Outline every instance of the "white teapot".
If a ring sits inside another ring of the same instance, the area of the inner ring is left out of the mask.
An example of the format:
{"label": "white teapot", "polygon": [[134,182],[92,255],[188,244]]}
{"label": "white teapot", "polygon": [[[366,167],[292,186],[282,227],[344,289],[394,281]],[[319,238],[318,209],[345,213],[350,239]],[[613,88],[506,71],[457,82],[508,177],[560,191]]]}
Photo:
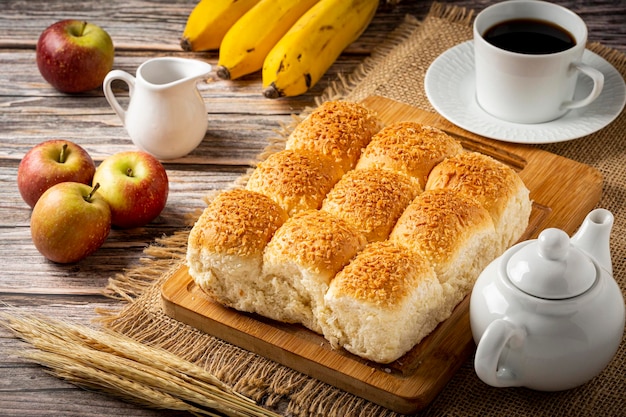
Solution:
{"label": "white teapot", "polygon": [[543,230],[537,239],[518,243],[489,265],[478,278],[470,298],[470,325],[477,347],[474,369],[481,380],[494,387],[522,386],[543,391],[555,391],[568,389],[584,384],[602,371],[612,359],[622,340],[625,322],[624,298],[619,287],[613,278],[609,244],[609,237],[613,222],[613,215],[605,209],[596,209],[588,214],[580,229],[571,239],[564,231],[555,228]]}

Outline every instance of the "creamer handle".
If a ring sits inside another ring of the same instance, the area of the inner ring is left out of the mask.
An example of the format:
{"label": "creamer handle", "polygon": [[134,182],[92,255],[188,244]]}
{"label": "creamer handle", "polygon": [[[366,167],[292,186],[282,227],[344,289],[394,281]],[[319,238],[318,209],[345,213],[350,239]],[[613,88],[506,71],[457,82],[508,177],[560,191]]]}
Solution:
{"label": "creamer handle", "polygon": [[520,376],[516,370],[506,363],[502,362],[502,355],[503,351],[507,345],[513,349],[521,346],[527,334],[526,330],[508,320],[502,319],[497,319],[491,322],[481,337],[478,345],[475,360],[475,370],[479,378],[484,382],[495,387],[500,387],[521,386],[522,382]]}
{"label": "creamer handle", "polygon": [[126,112],[119,103],[111,88],[111,83],[115,80],[122,80],[129,86],[129,97],[132,97],[133,91],[134,93],[135,78],[127,72],[120,70],[111,70],[106,76],[103,82],[103,90],[106,98],[112,108],[121,120],[124,125],[125,121]]}

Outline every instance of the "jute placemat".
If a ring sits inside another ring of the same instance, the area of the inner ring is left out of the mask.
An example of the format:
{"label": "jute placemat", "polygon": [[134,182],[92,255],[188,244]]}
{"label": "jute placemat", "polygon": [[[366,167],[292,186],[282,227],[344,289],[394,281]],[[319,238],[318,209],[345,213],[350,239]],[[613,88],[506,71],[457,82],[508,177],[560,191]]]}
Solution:
{"label": "jute placemat", "polygon": [[[200,365],[240,392],[286,415],[337,417],[360,416],[397,416],[393,412],[306,376],[264,358],[228,344],[167,317],[161,309],[160,286],[184,257],[188,231],[161,239],[147,249],[143,264],[113,279],[106,290],[109,295],[129,301],[120,311],[101,312],[106,327],[129,336],[143,343],[168,349],[180,357]],[[338,81],[325,97],[358,100],[370,95],[381,95],[433,112],[423,89],[424,75],[431,62],[446,49],[471,38],[471,24],[474,14],[471,10],[451,8],[435,3],[427,17],[421,22],[410,15],[380,49],[355,73]],[[502,389],[491,388],[480,381],[473,371],[473,358],[467,361],[433,403],[419,415],[424,416],[461,416],[470,415],[493,416],[624,416],[624,382],[626,374],[626,343],[622,344],[615,358],[601,375],[580,388],[558,393],[541,393],[522,388]],[[613,212],[616,219],[611,241],[615,276],[622,290],[626,294],[626,145],[626,117],[622,113],[614,123],[589,137],[565,143],[542,146],[546,150],[596,167],[605,177],[604,194],[599,205]],[[593,43],[589,48],[611,62],[622,75],[626,74],[626,55]],[[579,194],[570,198],[583,198]]]}

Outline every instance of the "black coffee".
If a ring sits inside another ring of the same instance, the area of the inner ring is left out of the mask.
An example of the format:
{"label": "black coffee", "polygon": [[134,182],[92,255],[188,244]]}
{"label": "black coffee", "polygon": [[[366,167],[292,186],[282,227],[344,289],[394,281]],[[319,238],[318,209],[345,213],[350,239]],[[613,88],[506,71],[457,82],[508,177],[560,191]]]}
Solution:
{"label": "black coffee", "polygon": [[576,42],[573,36],[566,30],[552,23],[540,20],[530,19],[514,19],[499,23],[493,26],[486,31],[483,36],[486,41],[497,47],[508,51],[525,54],[549,54],[564,51],[574,46]]}

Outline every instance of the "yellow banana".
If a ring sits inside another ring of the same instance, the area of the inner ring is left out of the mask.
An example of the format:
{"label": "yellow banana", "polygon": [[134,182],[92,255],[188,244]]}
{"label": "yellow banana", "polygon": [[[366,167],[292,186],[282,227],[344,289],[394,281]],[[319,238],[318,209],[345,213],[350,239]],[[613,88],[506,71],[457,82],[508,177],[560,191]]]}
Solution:
{"label": "yellow banana", "polygon": [[283,96],[296,96],[304,93],[320,79],[345,48],[357,39],[370,23],[378,7],[379,0],[321,0],[305,13],[271,50],[264,61],[262,75],[263,79],[264,95],[269,98],[275,98]]}
{"label": "yellow banana", "polygon": [[202,51],[218,49],[225,34],[236,21],[255,5],[260,1],[258,0],[200,0],[191,12],[189,16],[180,41],[182,49],[186,51]]}
{"label": "yellow banana", "polygon": [[218,65],[216,69],[217,74],[220,78],[233,80],[247,74],[260,70],[267,55],[272,48],[303,14],[320,0],[262,0],[244,14],[227,32],[223,39],[220,47]]}

